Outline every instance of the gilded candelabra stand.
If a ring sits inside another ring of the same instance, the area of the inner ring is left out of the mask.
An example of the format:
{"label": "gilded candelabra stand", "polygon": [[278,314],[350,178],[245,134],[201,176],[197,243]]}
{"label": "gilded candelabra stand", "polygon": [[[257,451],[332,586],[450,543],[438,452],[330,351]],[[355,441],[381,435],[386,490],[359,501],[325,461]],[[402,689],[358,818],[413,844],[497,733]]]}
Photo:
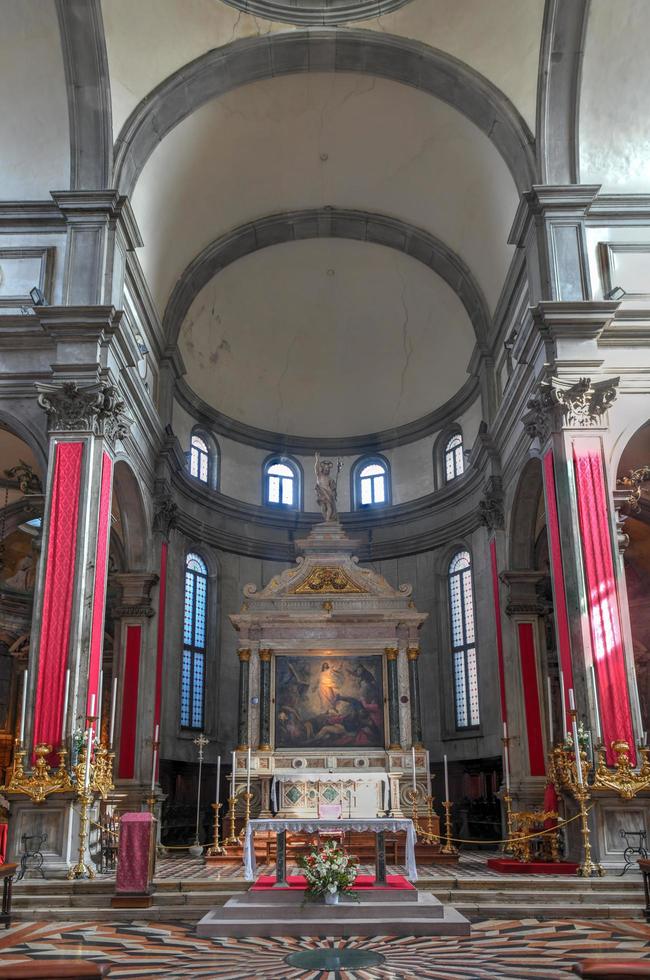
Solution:
{"label": "gilded candelabra stand", "polygon": [[503,853],[510,853],[513,839],[513,821],[512,798],[508,787],[503,794],[502,799],[505,806],[506,826],[506,841],[503,845],[502,849]]}
{"label": "gilded candelabra stand", "polygon": [[224,840],[224,844],[228,846],[237,846],[240,842],[236,832],[236,814],[235,810],[237,797],[235,791],[231,790],[233,794],[228,798],[229,809],[228,813],[229,827],[229,832],[228,837]]}
{"label": "gilded candelabra stand", "polygon": [[46,760],[53,752],[52,746],[44,743],[35,746],[34,751],[35,761],[30,772],[25,772],[24,761],[27,751],[21,747],[21,741],[16,739],[13,760],[6,784],[0,787],[3,791],[27,795],[34,804],[42,804],[52,793],[72,791],[74,787],[67,768],[67,751],[63,746],[56,750],[59,760],[58,768],[53,769]]}
{"label": "gilded candelabra stand", "polygon": [[635,770],[632,766],[629,755],[630,749],[628,742],[623,740],[616,740],[611,743],[611,747],[616,757],[615,765],[613,769],[608,768],[606,760],[606,748],[602,745],[596,746],[596,752],[598,761],[594,776],[592,790],[611,790],[617,793],[623,800],[631,800],[640,792],[650,788],[650,749],[646,746],[639,744],[638,751],[641,757],[641,764],[639,769]]}
{"label": "gilded candelabra stand", "polygon": [[106,746],[101,745],[96,748],[93,761],[89,767],[89,777],[87,785],[85,781],[86,763],[86,748],[82,747],[77,764],[73,767],[80,806],[78,862],[68,870],[67,876],[69,880],[87,877],[91,879],[95,879],[95,871],[91,864],[85,862],[89,832],[89,814],[96,793],[104,800],[113,788],[113,769],[114,753],[110,752]]}
{"label": "gilded candelabra stand", "polygon": [[206,852],[206,856],[215,856],[227,854],[226,847],[220,843],[219,834],[219,812],[221,808],[221,803],[212,803],[211,805],[214,811],[213,836],[213,842],[211,846]]}
{"label": "gilded candelabra stand", "polygon": [[242,841],[245,835],[249,823],[250,817],[252,794],[249,790],[243,794],[245,802],[245,811],[244,822],[240,831],[238,842]]}
{"label": "gilded candelabra stand", "polygon": [[579,747],[578,752],[582,779],[578,778],[578,762],[574,748],[568,749],[563,745],[554,747],[549,767],[549,776],[558,790],[564,790],[570,793],[578,803],[580,826],[580,832],[582,839],[583,859],[576,872],[580,877],[603,876],[605,872],[600,865],[592,860],[588,817],[589,809],[587,805],[591,797],[588,779],[590,771],[590,765],[583,749]]}
{"label": "gilded candelabra stand", "polygon": [[441,853],[450,855],[458,853],[456,848],[452,845],[452,827],[451,816],[452,802],[446,799],[442,804],[445,811],[445,842],[441,850]]}

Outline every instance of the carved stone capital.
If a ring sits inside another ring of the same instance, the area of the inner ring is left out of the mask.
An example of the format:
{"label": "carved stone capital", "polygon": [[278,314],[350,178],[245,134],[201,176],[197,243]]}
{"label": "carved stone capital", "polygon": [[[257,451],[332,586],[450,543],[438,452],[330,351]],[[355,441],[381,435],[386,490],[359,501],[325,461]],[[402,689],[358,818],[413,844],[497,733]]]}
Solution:
{"label": "carved stone capital", "polygon": [[385,652],[387,661],[396,661],[398,657],[398,649],[393,647],[386,647]]}
{"label": "carved stone capital", "polygon": [[504,517],[503,494],[502,482],[500,477],[490,477],[486,483],[484,496],[479,502],[479,510],[478,514],[480,523],[491,531],[504,529]]}
{"label": "carved stone capital", "polygon": [[240,649],[238,652],[238,657],[241,662],[246,663],[250,662],[251,654],[250,649]]}
{"label": "carved stone capital", "polygon": [[127,436],[133,421],[126,411],[126,407],[117,388],[106,382],[83,386],[71,381],[58,384],[38,384],[38,403],[48,415],[49,430],[54,432],[85,431],[104,436],[111,445]]}
{"label": "carved stone capital", "polygon": [[418,659],[420,654],[420,650],[419,647],[409,647],[407,650],[407,659],[410,661],[414,661]]}
{"label": "carved stone capital", "polygon": [[499,578],[506,585],[508,592],[508,601],[505,612],[509,616],[543,616],[548,608],[543,596],[543,588],[547,574],[543,571],[527,570],[506,570],[501,573]]}
{"label": "carved stone capital", "polygon": [[151,603],[151,590],[157,584],[159,577],[156,573],[148,572],[131,572],[129,573],[116,573],[111,576],[112,580],[117,583],[121,590],[121,602],[114,610],[114,616],[119,619],[130,618],[152,618],[155,613]]}
{"label": "carved stone capital", "polygon": [[272,658],[272,649],[259,649],[259,660],[262,662],[270,662]]}
{"label": "carved stone capital", "polygon": [[619,378],[597,381],[584,377],[573,382],[551,376],[540,383],[537,393],[530,399],[527,405],[528,410],[522,420],[527,433],[531,438],[538,438],[541,443],[545,442],[550,434],[561,429],[582,429],[602,426],[605,414],[616,398]]}
{"label": "carved stone capital", "polygon": [[169,485],[162,480],[156,488],[154,500],[153,530],[168,538],[171,531],[176,525],[178,513],[178,506],[171,498]]}

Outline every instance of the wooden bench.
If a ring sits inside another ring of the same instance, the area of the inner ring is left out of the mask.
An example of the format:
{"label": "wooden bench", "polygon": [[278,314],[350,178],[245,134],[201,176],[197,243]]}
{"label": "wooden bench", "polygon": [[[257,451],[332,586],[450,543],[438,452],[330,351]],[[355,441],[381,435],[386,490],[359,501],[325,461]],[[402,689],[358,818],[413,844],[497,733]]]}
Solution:
{"label": "wooden bench", "polygon": [[650,978],[650,959],[631,960],[610,958],[602,959],[588,959],[574,966],[573,972],[584,978],[598,978],[598,980],[625,980],[630,977],[645,978]]}
{"label": "wooden bench", "polygon": [[109,968],[109,964],[100,964],[78,959],[38,959],[0,966],[0,980],[96,980],[107,975]]}

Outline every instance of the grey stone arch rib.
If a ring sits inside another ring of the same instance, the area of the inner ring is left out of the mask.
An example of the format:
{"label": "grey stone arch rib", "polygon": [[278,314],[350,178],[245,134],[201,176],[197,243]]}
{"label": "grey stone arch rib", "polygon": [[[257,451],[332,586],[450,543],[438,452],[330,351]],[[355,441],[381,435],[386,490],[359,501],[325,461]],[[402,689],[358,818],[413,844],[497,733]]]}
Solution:
{"label": "grey stone arch rib", "polygon": [[585,35],[591,0],[546,0],[540,56],[537,99],[537,124],[536,143],[541,181],[545,184],[569,184],[579,182],[579,153],[578,130],[579,103]]}
{"label": "grey stone arch rib", "polygon": [[306,72],[354,72],[389,79],[419,89],[454,107],[476,125],[493,143],[505,161],[520,193],[529,189],[538,179],[533,136],[520,114],[503,93],[484,77],[456,58],[420,42],[368,30],[356,29],[313,28],[238,40],[208,52],[184,66],[153,89],[138,105],[124,124],[115,144],[113,186],[130,196],[151,153],[173,128],[202,105],[242,85],[278,76]]}
{"label": "grey stone arch rib", "polygon": [[110,187],[113,166],[112,131],[112,113],[108,62],[100,0],[56,0],[67,88],[70,138],[70,189],[75,190],[98,190]]}
{"label": "grey stone arch rib", "polygon": [[479,347],[485,346],[490,324],[490,313],[481,289],[469,268],[453,250],[429,233],[399,219],[365,211],[328,207],[273,214],[242,225],[212,242],[187,266],[174,287],[163,316],[163,327],[168,344],[176,344],[181,327],[194,299],[205,285],[224,268],[241,258],[267,247],[288,242],[319,238],[335,238],[363,241],[392,248],[420,261],[443,279],[459,297],[473,325]]}

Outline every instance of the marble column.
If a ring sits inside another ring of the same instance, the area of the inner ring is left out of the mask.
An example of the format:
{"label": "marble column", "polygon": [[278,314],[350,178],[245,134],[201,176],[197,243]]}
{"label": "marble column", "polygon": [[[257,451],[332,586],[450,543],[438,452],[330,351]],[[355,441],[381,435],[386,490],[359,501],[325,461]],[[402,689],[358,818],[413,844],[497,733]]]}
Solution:
{"label": "marble column", "polygon": [[271,747],[270,742],[270,718],[271,696],[271,665],[272,651],[269,649],[260,649],[259,653],[260,669],[260,739],[258,747],[260,751],[270,751]]}
{"label": "marble column", "polygon": [[389,750],[399,750],[401,747],[399,717],[398,682],[397,666],[398,648],[386,648],[385,652],[387,663],[388,695],[389,725]]}
{"label": "marble column", "polygon": [[249,681],[250,661],[251,653],[250,649],[239,649],[238,654],[240,663],[239,682],[239,713],[238,736],[238,750],[243,750],[249,747],[248,715],[249,703]]}
{"label": "marble column", "polygon": [[420,652],[419,647],[409,647],[407,651],[407,655],[409,674],[409,685],[411,728],[412,745],[417,748],[422,748],[422,733],[420,700],[418,663]]}

